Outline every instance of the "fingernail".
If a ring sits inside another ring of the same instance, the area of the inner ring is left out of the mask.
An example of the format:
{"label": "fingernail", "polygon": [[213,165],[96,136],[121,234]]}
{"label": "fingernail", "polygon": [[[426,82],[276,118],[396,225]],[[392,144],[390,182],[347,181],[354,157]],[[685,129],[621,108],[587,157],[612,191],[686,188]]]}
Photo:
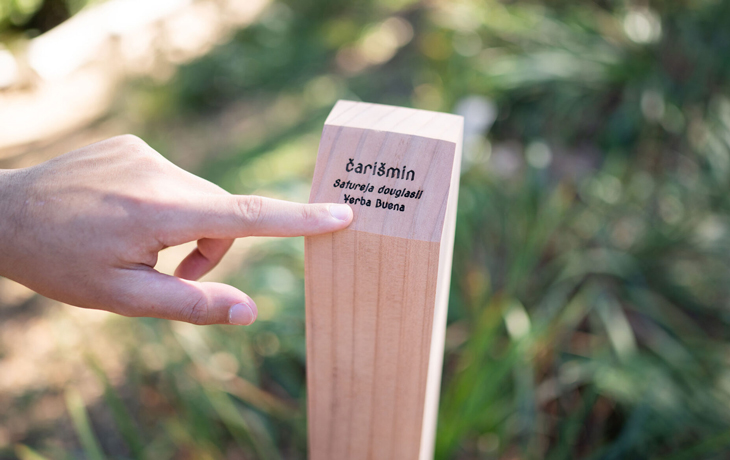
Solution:
{"label": "fingernail", "polygon": [[329,206],[329,211],[332,217],[338,220],[345,222],[349,221],[352,217],[352,210],[349,205],[343,204],[333,204]]}
{"label": "fingernail", "polygon": [[248,305],[244,303],[240,303],[232,306],[229,310],[229,323],[236,325],[249,325],[253,323],[256,318],[256,316],[252,308]]}

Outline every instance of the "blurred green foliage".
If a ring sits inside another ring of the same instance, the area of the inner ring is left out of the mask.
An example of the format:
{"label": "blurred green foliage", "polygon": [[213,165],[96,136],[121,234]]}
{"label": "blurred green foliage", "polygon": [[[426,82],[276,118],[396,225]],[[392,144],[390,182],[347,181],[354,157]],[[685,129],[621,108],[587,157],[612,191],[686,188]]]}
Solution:
{"label": "blurred green foliage", "polygon": [[[208,124],[239,105],[250,108],[236,134],[221,145],[207,129],[195,172],[236,193],[258,193],[306,201],[321,124],[336,99],[343,98],[463,113],[467,122],[436,458],[452,459],[721,459],[730,456],[730,273],[728,269],[730,242],[730,3],[712,0],[629,2],[510,1],[336,1],[292,0],[273,3],[258,21],[201,59],[182,68],[170,83],[136,82],[119,111],[135,114],[143,138],[175,160],[175,132]],[[200,328],[141,319],[127,338],[131,362],[121,388],[106,384],[108,406],[118,430],[98,431],[102,447],[112,458],[306,458],[303,253],[300,239],[256,245],[232,282],[258,300],[262,316],[250,329]],[[16,452],[63,458],[39,440]],[[70,399],[82,427],[84,409]],[[117,453],[106,438],[123,440]],[[97,457],[89,446],[85,458]]]}
{"label": "blurred green foliage", "polygon": [[82,9],[86,6],[97,2],[97,0],[0,0],[0,39],[8,40],[23,37],[33,36],[51,29]]}

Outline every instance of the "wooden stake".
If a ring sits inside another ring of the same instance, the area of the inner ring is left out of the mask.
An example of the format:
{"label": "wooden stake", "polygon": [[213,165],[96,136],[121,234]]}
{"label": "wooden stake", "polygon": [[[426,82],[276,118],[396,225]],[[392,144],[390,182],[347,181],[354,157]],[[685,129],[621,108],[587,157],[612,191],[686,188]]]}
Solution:
{"label": "wooden stake", "polygon": [[462,116],[357,102],[338,101],[324,124],[309,202],[335,202],[351,204],[355,216],[352,224],[342,232],[305,238],[305,267],[309,445],[310,460],[427,460],[433,456],[453,246],[463,128]]}

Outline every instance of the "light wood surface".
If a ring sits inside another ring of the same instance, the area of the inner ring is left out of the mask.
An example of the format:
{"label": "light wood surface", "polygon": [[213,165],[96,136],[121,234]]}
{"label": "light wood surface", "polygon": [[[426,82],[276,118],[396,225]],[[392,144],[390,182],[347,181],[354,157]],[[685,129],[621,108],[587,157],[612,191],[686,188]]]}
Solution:
{"label": "light wood surface", "polygon": [[348,459],[432,459],[441,370],[457,198],[463,121],[460,116],[373,104],[339,101],[325,123],[309,202],[349,202],[356,218],[346,231],[305,238],[308,407],[310,454],[311,460]]}

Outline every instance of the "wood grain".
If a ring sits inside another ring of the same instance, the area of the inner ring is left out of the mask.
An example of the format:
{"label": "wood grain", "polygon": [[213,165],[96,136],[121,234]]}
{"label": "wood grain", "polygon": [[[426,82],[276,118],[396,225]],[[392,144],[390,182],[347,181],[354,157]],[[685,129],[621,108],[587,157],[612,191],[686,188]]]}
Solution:
{"label": "wood grain", "polygon": [[[362,200],[352,205],[356,218],[346,231],[305,238],[308,406],[310,459],[426,459],[432,457],[442,359],[461,148],[462,118],[451,115],[371,104],[339,101],[325,123],[309,202],[344,202],[355,195]],[[391,174],[377,174],[380,163],[392,169]],[[364,173],[354,170],[357,164],[374,165]],[[359,189],[335,186],[342,183],[359,184]],[[381,190],[403,191],[400,196],[377,192]],[[378,200],[392,208],[374,206]]]}

